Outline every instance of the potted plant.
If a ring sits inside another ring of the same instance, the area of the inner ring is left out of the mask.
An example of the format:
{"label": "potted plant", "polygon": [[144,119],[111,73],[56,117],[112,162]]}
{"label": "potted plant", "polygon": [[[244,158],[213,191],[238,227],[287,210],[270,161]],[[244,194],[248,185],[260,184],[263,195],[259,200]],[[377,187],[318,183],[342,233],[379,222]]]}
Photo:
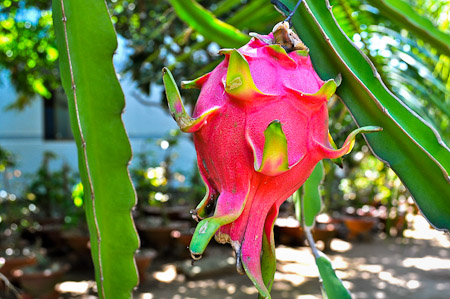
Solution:
{"label": "potted plant", "polygon": [[141,249],[136,252],[135,257],[136,264],[138,271],[139,279],[140,283],[144,282],[146,279],[146,274],[149,267],[153,259],[156,257],[157,253],[155,250],[151,249]]}
{"label": "potted plant", "polygon": [[56,159],[58,157],[54,153],[47,151],[44,155],[42,163],[36,174],[29,176],[31,180],[26,191],[27,196],[33,199],[36,205],[40,208],[41,212],[40,216],[43,223],[61,223],[67,209],[71,204],[68,198],[71,198],[71,187],[76,183],[75,178],[68,164],[63,163],[60,169],[55,171],[50,169],[50,162]]}
{"label": "potted plant", "polygon": [[34,264],[36,260],[35,256],[30,252],[29,245],[29,240],[23,237],[24,233],[33,228],[35,224],[32,217],[36,208],[29,200],[18,197],[14,194],[1,189],[0,194],[0,205],[2,208],[0,211],[0,272],[9,280],[13,279],[12,272],[25,266]]}
{"label": "potted plant", "polygon": [[37,208],[36,220],[39,224],[38,233],[38,237],[42,239],[42,245],[47,248],[53,250],[57,253],[64,247],[65,243],[62,236],[63,227],[65,222],[69,219],[67,215],[69,210],[73,209],[73,203],[69,200],[71,197],[71,189],[75,182],[75,176],[68,165],[64,162],[59,170],[52,170],[49,163],[58,157],[52,152],[45,152],[41,166],[35,174],[29,176],[30,181],[25,191],[26,196]]}
{"label": "potted plant", "polygon": [[138,198],[137,210],[135,211],[136,223],[137,228],[144,246],[154,248],[163,253],[173,253],[173,247],[178,240],[171,235],[173,231],[188,231],[192,225],[193,221],[189,213],[190,189],[184,183],[186,177],[179,172],[173,170],[173,163],[177,156],[174,148],[178,141],[178,131],[171,131],[168,136],[155,142],[164,153],[164,160],[159,163],[151,158],[156,156],[156,150],[147,150],[142,152],[137,155],[138,164],[130,172],[134,182]]}
{"label": "potted plant", "polygon": [[69,264],[50,260],[46,255],[44,249],[38,247],[35,253],[37,261],[34,265],[15,270],[13,273],[13,277],[19,282],[19,284],[26,294],[32,298],[57,298],[58,295],[54,288],[57,283],[61,280],[63,276],[70,268]]}
{"label": "potted plant", "polygon": [[72,265],[78,267],[87,265],[92,266],[92,262],[90,250],[90,239],[86,221],[85,219],[84,204],[84,191],[82,183],[80,182],[72,188],[72,204],[67,207],[65,214],[62,236],[71,251],[69,257],[72,261]]}

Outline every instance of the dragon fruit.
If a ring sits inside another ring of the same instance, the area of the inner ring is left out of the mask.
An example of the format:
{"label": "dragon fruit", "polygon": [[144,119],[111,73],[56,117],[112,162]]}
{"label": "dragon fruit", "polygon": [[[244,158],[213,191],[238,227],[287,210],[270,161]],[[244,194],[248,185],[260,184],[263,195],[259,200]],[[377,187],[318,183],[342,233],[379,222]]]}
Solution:
{"label": "dragon fruit", "polygon": [[182,131],[192,133],[196,150],[199,170],[207,188],[207,194],[193,212],[193,217],[199,221],[190,245],[191,256],[195,259],[199,259],[213,236],[219,243],[230,243],[236,254],[238,272],[247,273],[262,297],[269,298],[275,271],[275,262],[273,227],[280,205],[301,186],[321,159],[336,159],[348,153],[352,148],[356,134],[380,130],[376,127],[359,128],[350,134],[341,149],[336,148],[328,130],[328,119],[327,102],[336,90],[337,84],[334,80],[322,81],[314,70],[308,55],[308,50],[286,23],[278,23],[269,35],[254,34],[251,42],[238,49],[225,49],[218,52],[226,57],[213,71],[195,80],[181,83],[183,88],[201,88],[192,119],[185,110],[177,87],[169,70],[163,68],[163,77],[171,113]]}

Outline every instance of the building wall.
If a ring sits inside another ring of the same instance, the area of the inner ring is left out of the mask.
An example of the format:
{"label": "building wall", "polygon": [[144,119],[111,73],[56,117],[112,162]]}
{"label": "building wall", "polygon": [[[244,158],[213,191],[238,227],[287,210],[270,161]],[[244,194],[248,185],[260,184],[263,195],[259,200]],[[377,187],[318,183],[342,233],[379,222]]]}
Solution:
{"label": "building wall", "polygon": [[[0,146],[16,154],[18,161],[18,167],[24,174],[35,172],[41,164],[44,151],[51,151],[57,154],[59,159],[51,164],[52,169],[59,168],[63,162],[68,163],[73,169],[77,169],[77,155],[74,141],[44,141],[44,118],[43,99],[35,99],[31,105],[22,111],[4,111],[6,107],[15,100],[16,94],[13,88],[8,84],[2,84],[0,88]],[[156,158],[162,159],[165,151],[153,145],[147,141],[150,137],[154,141],[159,138],[163,138],[171,129],[177,129],[176,124],[165,108],[145,106],[137,101],[134,96],[137,89],[135,84],[126,76],[120,80],[126,99],[126,108],[123,117],[124,124],[129,136],[134,153],[138,153],[145,149],[151,148],[155,150]],[[174,168],[187,174],[192,171],[195,158],[195,151],[187,133],[181,138],[180,143],[176,150],[179,156],[174,164]],[[156,103],[160,101],[160,87],[154,87],[155,96],[146,99]],[[2,82],[8,82],[6,73],[2,73]]]}

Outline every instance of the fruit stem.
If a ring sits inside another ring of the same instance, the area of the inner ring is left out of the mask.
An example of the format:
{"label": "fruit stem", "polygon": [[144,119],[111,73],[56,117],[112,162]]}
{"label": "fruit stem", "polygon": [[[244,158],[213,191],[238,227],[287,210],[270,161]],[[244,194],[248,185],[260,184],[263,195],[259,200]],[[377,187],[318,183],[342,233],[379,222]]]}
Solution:
{"label": "fruit stem", "polygon": [[286,19],[285,18],[284,22],[288,22],[290,27],[291,27],[292,23],[290,22],[292,22],[292,18],[299,6],[303,0],[299,0],[294,8],[290,13]]}

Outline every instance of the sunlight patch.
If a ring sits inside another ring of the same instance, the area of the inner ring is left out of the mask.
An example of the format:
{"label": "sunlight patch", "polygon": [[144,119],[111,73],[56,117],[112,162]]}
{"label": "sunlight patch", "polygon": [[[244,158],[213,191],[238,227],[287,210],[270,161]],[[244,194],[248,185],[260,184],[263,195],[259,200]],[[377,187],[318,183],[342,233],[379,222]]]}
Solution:
{"label": "sunlight patch", "polygon": [[177,275],[176,267],[173,265],[169,265],[165,267],[164,267],[163,271],[155,272],[153,275],[153,277],[157,280],[161,282],[169,283],[175,280],[175,279]]}
{"label": "sunlight patch", "polygon": [[401,263],[406,267],[412,267],[426,271],[435,270],[450,270],[450,259],[446,259],[429,256],[427,256],[423,258],[407,258]]}

